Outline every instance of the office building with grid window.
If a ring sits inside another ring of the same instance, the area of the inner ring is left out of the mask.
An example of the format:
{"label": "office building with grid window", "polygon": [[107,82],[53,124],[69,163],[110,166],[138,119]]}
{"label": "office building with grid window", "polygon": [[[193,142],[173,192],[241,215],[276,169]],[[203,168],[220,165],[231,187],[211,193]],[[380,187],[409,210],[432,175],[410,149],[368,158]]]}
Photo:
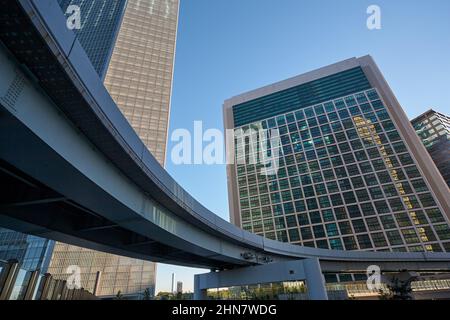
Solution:
{"label": "office building with grid window", "polygon": [[112,97],[120,109],[144,143],[161,165],[165,164],[166,149],[168,130],[176,40],[178,22],[179,0],[98,0],[94,1],[78,0],[58,0],[59,5],[68,18],[74,12],[69,9],[73,5],[80,9],[80,29],[74,29],[77,38]]}
{"label": "office building with grid window", "polygon": [[92,1],[78,0],[58,0],[60,7],[68,14],[73,14],[73,10],[71,6],[76,6],[80,11],[80,29],[74,28],[73,30],[76,34],[79,41],[89,58],[96,71],[103,80],[105,76],[116,40],[125,9],[127,0],[96,0]]}
{"label": "office building with grid window", "polygon": [[[420,141],[406,115],[371,57],[354,58],[231,98],[224,103],[224,116],[225,128],[235,131],[234,141],[227,141],[227,155],[232,161],[227,164],[227,173],[231,221],[244,229],[268,238],[310,247],[340,250],[405,251],[411,252],[432,251],[450,251],[450,192]],[[276,172],[268,174],[264,171],[265,163],[248,161],[257,158],[254,153],[266,152],[268,156],[275,156],[275,148],[279,149]],[[274,135],[279,135],[279,144],[270,144]],[[256,128],[257,134],[242,135],[237,132],[248,132]]]}
{"label": "office building with grid window", "polygon": [[21,268],[30,271],[39,270],[43,273],[47,272],[48,267],[55,242],[54,241],[18,232],[3,228],[0,228],[0,260],[6,261],[11,260],[17,260],[19,263]]}
{"label": "office building with grid window", "polygon": [[450,117],[433,110],[429,110],[411,121],[413,126],[432,158],[442,175],[448,186],[450,187]]}

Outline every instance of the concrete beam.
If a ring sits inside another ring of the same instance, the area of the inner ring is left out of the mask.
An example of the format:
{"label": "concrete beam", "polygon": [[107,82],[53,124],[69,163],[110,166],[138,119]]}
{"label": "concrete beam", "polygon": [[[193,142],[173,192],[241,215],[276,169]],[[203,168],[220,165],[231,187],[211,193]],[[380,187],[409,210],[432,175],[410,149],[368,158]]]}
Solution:
{"label": "concrete beam", "polygon": [[6,203],[1,205],[0,208],[14,207],[23,206],[29,206],[43,204],[47,204],[51,203],[60,202],[67,200],[67,198],[63,197],[57,197],[55,198],[50,198],[40,199],[28,201],[23,201],[10,203]]}
{"label": "concrete beam", "polygon": [[382,272],[397,272],[406,270],[409,271],[434,272],[443,272],[450,271],[450,261],[430,261],[425,259],[421,261],[385,261],[381,259],[377,261],[366,261],[362,260],[360,261],[329,261],[320,259],[321,268],[324,273],[366,273],[367,269],[370,265],[375,265],[379,266]]}
{"label": "concrete beam", "polygon": [[307,259],[274,263],[263,265],[240,268],[236,269],[197,275],[195,276],[194,291],[194,299],[206,299],[206,293],[207,289],[263,284],[305,280],[310,298],[314,300],[328,300],[325,286],[325,282],[321,270],[319,261],[316,257],[315,259]]}
{"label": "concrete beam", "polygon": [[328,300],[328,297],[325,285],[325,281],[318,258],[313,259],[307,259],[303,260],[303,267],[304,267],[306,283],[309,297],[312,300]]}

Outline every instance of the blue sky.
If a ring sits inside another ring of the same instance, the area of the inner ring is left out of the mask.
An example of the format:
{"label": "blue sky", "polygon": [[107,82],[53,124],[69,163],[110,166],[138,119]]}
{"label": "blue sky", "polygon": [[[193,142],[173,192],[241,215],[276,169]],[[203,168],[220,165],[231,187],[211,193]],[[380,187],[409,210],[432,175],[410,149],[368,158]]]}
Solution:
{"label": "blue sky", "polygon": [[[432,107],[438,111],[450,114],[450,0],[339,0],[181,0],[180,16],[173,91],[170,132],[178,128],[184,128],[192,131],[194,121],[201,120],[205,129],[216,128],[223,130],[222,105],[224,100],[238,94],[315,69],[355,56],[372,55],[393,90],[408,116],[412,118]],[[228,201],[225,166],[217,165],[173,165],[168,157],[167,169],[179,183],[203,204],[228,221]],[[199,271],[163,265],[159,265],[157,280],[157,291],[170,289],[171,273],[176,272],[176,280],[184,282],[185,289],[192,290],[193,275]],[[382,30],[368,30],[366,26],[368,5],[377,4],[381,9]],[[168,156],[174,144],[169,141]]]}

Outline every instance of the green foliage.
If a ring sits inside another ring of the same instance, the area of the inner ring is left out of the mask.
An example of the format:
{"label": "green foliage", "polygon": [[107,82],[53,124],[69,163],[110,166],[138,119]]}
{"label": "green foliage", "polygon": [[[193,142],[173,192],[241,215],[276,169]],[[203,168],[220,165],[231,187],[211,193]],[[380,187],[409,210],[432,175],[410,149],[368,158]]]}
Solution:
{"label": "green foliage", "polygon": [[120,290],[117,292],[117,296],[116,294],[115,300],[123,300],[123,296],[121,291]]}
{"label": "green foliage", "polygon": [[142,299],[145,300],[151,300],[152,298],[150,291],[150,289],[148,288],[146,288],[143,294],[143,295]]}
{"label": "green foliage", "polygon": [[175,294],[168,292],[160,292],[156,295],[156,299],[161,300],[192,300],[193,298],[193,294],[191,293],[179,293]]}
{"label": "green foliage", "polygon": [[412,300],[411,292],[412,294],[411,282],[416,279],[413,277],[403,281],[399,279],[394,277],[389,285],[387,283],[388,291],[380,290],[380,300]]}

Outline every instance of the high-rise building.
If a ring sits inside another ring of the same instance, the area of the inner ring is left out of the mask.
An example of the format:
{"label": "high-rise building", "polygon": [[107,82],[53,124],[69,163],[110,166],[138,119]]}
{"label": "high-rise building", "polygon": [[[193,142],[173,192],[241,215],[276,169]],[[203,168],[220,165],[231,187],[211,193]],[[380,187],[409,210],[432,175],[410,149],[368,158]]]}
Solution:
{"label": "high-rise building", "polygon": [[86,52],[93,66],[101,78],[104,79],[114,47],[125,9],[127,0],[58,0],[60,7],[68,14],[74,14],[73,6],[80,9],[80,29],[73,28],[78,40]]}
{"label": "high-rise building", "polygon": [[98,74],[104,81],[106,87],[114,100],[127,119],[145,144],[159,162],[164,166],[165,160],[170,110],[170,104],[178,20],[179,0],[58,0],[62,9],[68,16],[74,12],[67,9],[71,6],[77,6],[80,10],[80,29],[74,29],[78,40],[86,52]]}
{"label": "high-rise building", "polygon": [[43,273],[47,272],[48,267],[55,242],[54,241],[2,228],[0,228],[0,260],[6,261],[11,260],[17,260],[22,268],[30,271],[39,270]]}
{"label": "high-rise building", "polygon": [[177,288],[176,293],[178,294],[182,294],[183,292],[183,282],[179,281],[177,283]]}
{"label": "high-rise building", "polygon": [[171,97],[173,72],[178,21],[179,0],[128,0],[122,23],[112,55],[105,80],[105,85],[113,98],[141,139],[161,165],[165,164]]}
{"label": "high-rise building", "polygon": [[449,187],[450,187],[450,117],[433,110],[429,110],[411,121],[412,124],[420,138],[425,146]]}
{"label": "high-rise building", "polygon": [[[94,1],[76,0],[59,0],[62,9],[65,13],[70,5],[79,6],[81,15],[81,28],[74,31],[100,77],[104,80],[105,86],[118,106],[144,143],[160,163],[164,167],[166,150],[175,48],[178,20],[179,0],[98,0]],[[81,283],[84,288],[93,291],[98,271],[102,272],[96,295],[105,296],[114,296],[120,291],[123,296],[141,295],[148,288],[153,295],[155,288],[156,264],[150,262],[108,254],[61,243],[56,243],[48,271],[56,278],[66,278],[68,266],[75,265],[81,267]]]}
{"label": "high-rise building", "polygon": [[[227,153],[231,161],[227,167],[231,221],[246,230],[273,239],[310,247],[343,250],[412,251],[450,251],[450,192],[393,93],[371,57],[354,58],[231,98],[224,103],[225,128],[235,131],[234,141],[227,141]],[[271,158],[269,162],[276,171],[265,170],[266,162],[249,160]]]}

